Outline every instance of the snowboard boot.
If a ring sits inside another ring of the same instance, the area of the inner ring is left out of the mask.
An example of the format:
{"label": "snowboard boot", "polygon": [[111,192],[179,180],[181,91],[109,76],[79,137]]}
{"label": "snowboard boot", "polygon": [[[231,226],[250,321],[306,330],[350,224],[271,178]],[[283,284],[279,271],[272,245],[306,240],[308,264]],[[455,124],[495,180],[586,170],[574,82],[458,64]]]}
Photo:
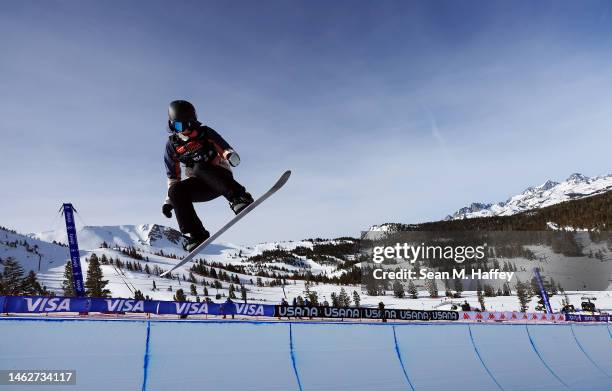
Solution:
{"label": "snowboard boot", "polygon": [[235,214],[237,215],[249,205],[254,202],[253,197],[247,192],[246,192],[234,197],[230,201],[230,207]]}
{"label": "snowboard boot", "polygon": [[184,251],[191,252],[203,242],[210,237],[210,233],[204,229],[203,231],[195,233],[190,233],[186,241],[183,245]]}

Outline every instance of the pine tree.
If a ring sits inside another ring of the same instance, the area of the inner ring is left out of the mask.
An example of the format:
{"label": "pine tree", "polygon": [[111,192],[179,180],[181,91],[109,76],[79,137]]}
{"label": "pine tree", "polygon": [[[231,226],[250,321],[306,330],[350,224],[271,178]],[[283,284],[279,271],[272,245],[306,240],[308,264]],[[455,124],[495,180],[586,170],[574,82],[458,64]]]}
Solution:
{"label": "pine tree", "polygon": [[410,296],[411,299],[417,299],[418,297],[418,291],[413,281],[411,280],[409,280],[408,287],[408,292]]}
{"label": "pine tree", "polygon": [[496,293],[493,287],[489,284],[484,284],[484,296],[487,297],[495,297],[496,295]]}
{"label": "pine tree", "polygon": [[427,279],[425,284],[426,284],[427,289],[431,298],[435,298],[439,297],[439,294],[437,286],[436,280],[432,278],[433,279]]}
{"label": "pine tree", "polygon": [[76,297],[76,292],[74,288],[72,268],[72,263],[69,259],[65,266],[64,275],[64,279],[62,285],[63,295],[67,297]]}
{"label": "pine tree", "polygon": [[86,294],[90,297],[108,297],[110,293],[110,290],[106,289],[107,283],[108,285],[108,280],[104,280],[98,257],[94,253],[90,258],[87,273],[87,280],[85,284],[86,290]]}
{"label": "pine tree", "polygon": [[207,288],[205,285],[203,292],[205,297],[209,296],[209,293]]}
{"label": "pine tree", "polygon": [[241,285],[240,292],[241,290],[241,297],[245,304],[246,302],[247,304],[247,291],[244,285]]}
{"label": "pine tree", "polygon": [[510,286],[508,282],[506,282],[503,284],[502,295],[505,296],[510,296],[511,294],[511,290]]}
{"label": "pine tree", "polygon": [[398,281],[396,280],[393,284],[393,291],[394,297],[399,298],[404,298],[405,296],[404,288],[402,284]]}
{"label": "pine tree", "polygon": [[366,281],[366,290],[368,295],[373,296],[378,296],[380,292],[379,291],[379,285],[377,281],[373,277],[368,274],[368,277]]}
{"label": "pine tree", "polygon": [[23,279],[22,284],[22,294],[33,295],[44,294],[44,291],[37,279],[35,271],[30,271],[27,276]]}
{"label": "pine tree", "polygon": [[3,263],[4,269],[0,276],[0,280],[2,280],[3,290],[2,294],[7,295],[17,295],[21,294],[24,271],[20,264],[12,257],[8,257]]}
{"label": "pine tree", "polygon": [[347,293],[345,289],[342,287],[338,296],[338,304],[342,307],[349,307],[350,305],[350,301],[351,301],[350,297]]}
{"label": "pine tree", "polygon": [[232,299],[236,299],[234,284],[230,284],[229,291],[229,298]]}
{"label": "pine tree", "polygon": [[311,305],[313,306],[317,306],[319,305],[319,301],[317,292],[315,291],[309,291],[308,294],[308,300],[309,300]]}
{"label": "pine tree", "polygon": [[153,280],[152,289],[153,291],[157,290],[156,284],[155,280]]}
{"label": "pine tree", "polygon": [[353,301],[355,305],[355,307],[359,308],[360,306],[360,297],[359,293],[355,290],[353,292]]}
{"label": "pine tree", "polygon": [[332,291],[331,296],[332,307],[340,307],[339,302],[337,294],[334,291],[333,293]]}
{"label": "pine tree", "polygon": [[517,296],[520,304],[520,311],[522,312],[526,312],[528,308],[529,298],[529,294],[527,284],[523,283],[519,280],[517,280],[516,287]]}
{"label": "pine tree", "polygon": [[196,296],[197,296],[197,294],[196,285],[192,283],[190,286],[190,291],[191,295]]}

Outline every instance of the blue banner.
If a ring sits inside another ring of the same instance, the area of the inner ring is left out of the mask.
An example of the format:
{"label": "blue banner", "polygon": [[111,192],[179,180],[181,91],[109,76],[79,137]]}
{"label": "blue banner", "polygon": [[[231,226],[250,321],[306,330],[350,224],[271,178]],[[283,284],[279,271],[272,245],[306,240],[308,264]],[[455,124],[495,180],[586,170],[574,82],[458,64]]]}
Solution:
{"label": "blue banner", "polygon": [[565,314],[566,321],[581,322],[612,322],[612,316],[608,315],[592,315],[572,314]]}
{"label": "blue banner", "polygon": [[73,207],[71,203],[65,203],[63,206],[63,211],[65,219],[70,255],[72,270],[74,290],[78,298],[85,296],[85,291],[83,281],[77,237],[76,228],[74,220]]}
{"label": "blue banner", "polygon": [[262,316],[271,317],[275,315],[276,306],[272,305],[253,304],[237,303],[233,303],[229,308],[225,308],[228,305],[224,305],[224,309],[224,313],[229,314],[243,315],[250,316]]}
{"label": "blue banner", "polygon": [[104,299],[98,298],[93,298],[89,301],[91,302],[89,311],[94,312],[100,312],[117,313],[121,312],[142,313],[157,313],[158,301],[115,298]]}
{"label": "blue banner", "polygon": [[89,299],[85,298],[50,297],[40,297],[34,296],[30,297],[8,296],[5,299],[5,311],[11,313],[36,313],[59,312],[87,312],[89,305]]}
{"label": "blue banner", "polygon": [[0,311],[4,307],[4,312],[13,313],[41,313],[64,312],[89,312],[112,313],[141,313],[187,315],[233,315],[256,316],[267,316],[271,317],[275,315],[275,306],[271,305],[238,303],[234,302],[221,304],[209,302],[185,302],[142,300],[119,298],[89,298],[18,296],[0,296]]}
{"label": "blue banner", "polygon": [[553,314],[548,295],[545,288],[538,268],[534,268],[534,273],[542,296],[547,313]]}

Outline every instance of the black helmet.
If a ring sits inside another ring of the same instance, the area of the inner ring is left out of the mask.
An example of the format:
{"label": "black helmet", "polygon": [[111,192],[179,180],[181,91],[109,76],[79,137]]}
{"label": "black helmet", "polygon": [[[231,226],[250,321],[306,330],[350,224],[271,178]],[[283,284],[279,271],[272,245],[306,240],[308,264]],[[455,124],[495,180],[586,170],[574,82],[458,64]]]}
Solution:
{"label": "black helmet", "polygon": [[170,103],[168,110],[168,126],[171,131],[176,132],[181,132],[199,125],[195,108],[190,102],[183,100],[175,100]]}

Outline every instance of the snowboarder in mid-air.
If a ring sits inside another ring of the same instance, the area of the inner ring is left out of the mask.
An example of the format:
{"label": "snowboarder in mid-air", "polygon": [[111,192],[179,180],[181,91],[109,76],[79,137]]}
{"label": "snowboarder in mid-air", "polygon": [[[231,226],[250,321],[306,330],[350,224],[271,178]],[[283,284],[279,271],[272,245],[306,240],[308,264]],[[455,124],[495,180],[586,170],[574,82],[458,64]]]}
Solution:
{"label": "snowboarder in mid-air", "polygon": [[[168,191],[166,200],[162,208],[162,213],[170,219],[174,210],[180,231],[188,237],[184,246],[185,250],[190,252],[210,237],[210,233],[205,229],[194,208],[193,203],[209,201],[223,195],[228,201],[233,212],[237,214],[253,202],[253,198],[240,183],[234,179],[231,169],[240,163],[240,157],[226,141],[213,129],[199,122],[193,105],[185,100],[177,100],[170,103],[168,111],[168,130],[170,134],[166,146],[164,158],[168,180]],[[181,164],[185,166],[185,180],[181,174]]]}

